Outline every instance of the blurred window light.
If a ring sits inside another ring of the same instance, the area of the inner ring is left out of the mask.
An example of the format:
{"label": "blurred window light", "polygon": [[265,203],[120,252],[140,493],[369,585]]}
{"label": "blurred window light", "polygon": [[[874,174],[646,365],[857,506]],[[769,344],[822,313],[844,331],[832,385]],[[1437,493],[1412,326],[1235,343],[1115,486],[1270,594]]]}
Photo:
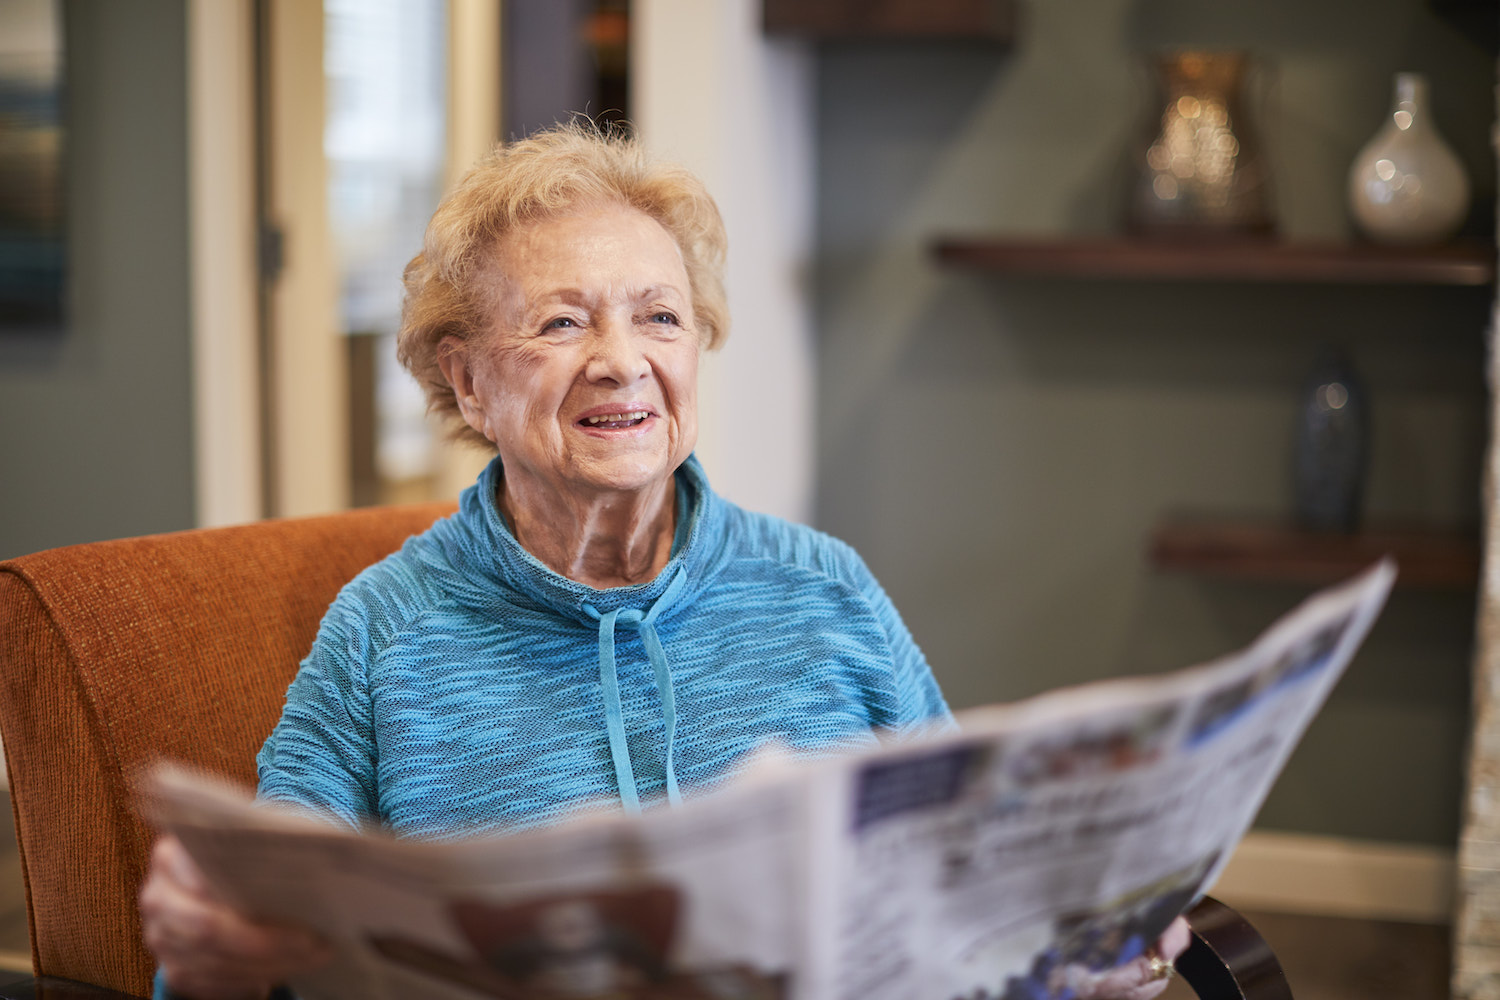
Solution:
{"label": "blurred window light", "polygon": [[403,268],[420,248],[425,227],[442,194],[447,124],[447,4],[442,0],[325,0],[324,65],[327,91],[324,147],[327,160],[331,224],[338,260],[341,320],[346,334],[373,337],[375,472],[382,483],[416,481],[432,474],[436,447],[422,391],[395,359],[395,337],[400,325]]}
{"label": "blurred window light", "polygon": [[6,0],[0,4],[0,332],[44,332],[62,326],[66,253],[64,208],[62,41],[58,0]]}

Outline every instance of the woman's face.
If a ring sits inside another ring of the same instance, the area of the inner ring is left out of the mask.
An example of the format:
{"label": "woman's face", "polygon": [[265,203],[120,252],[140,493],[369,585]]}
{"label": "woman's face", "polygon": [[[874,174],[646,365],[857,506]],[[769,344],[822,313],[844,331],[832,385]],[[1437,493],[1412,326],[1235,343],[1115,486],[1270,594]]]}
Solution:
{"label": "woman's face", "polygon": [[692,451],[697,436],[696,387],[699,344],[685,268],[675,241],[659,223],[635,209],[611,204],[539,222],[511,234],[498,249],[496,271],[504,276],[493,328],[488,335],[458,346],[442,363],[466,421],[496,445],[504,463],[507,486],[535,485],[585,496],[645,490],[664,484]]}

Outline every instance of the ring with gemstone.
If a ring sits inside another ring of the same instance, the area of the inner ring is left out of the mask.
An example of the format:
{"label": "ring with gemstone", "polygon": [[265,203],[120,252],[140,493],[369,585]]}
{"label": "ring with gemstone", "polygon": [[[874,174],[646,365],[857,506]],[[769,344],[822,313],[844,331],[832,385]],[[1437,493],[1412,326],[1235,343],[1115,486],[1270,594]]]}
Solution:
{"label": "ring with gemstone", "polygon": [[1167,960],[1156,954],[1150,954],[1148,964],[1148,979],[1152,981],[1170,980],[1176,973],[1175,967],[1171,961]]}

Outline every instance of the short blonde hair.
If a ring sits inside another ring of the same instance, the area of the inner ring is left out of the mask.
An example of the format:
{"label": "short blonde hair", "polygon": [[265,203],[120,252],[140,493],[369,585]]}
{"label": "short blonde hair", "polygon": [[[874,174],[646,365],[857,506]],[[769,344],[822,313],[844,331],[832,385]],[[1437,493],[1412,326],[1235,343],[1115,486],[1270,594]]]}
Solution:
{"label": "short blonde hair", "polygon": [[715,350],[727,339],[729,323],[723,276],[727,239],[719,211],[701,181],[686,169],[648,157],[639,141],[579,120],[494,149],[443,199],[428,225],[422,248],[404,272],[405,295],[397,356],[425,390],[429,410],[444,419],[453,438],[490,447],[490,442],[464,422],[455,397],[439,366],[440,342],[449,335],[468,342],[491,331],[503,276],[497,270],[495,248],[515,229],[593,204],[618,203],[639,210],[663,225],[679,247],[689,281],[695,319],[704,347]]}

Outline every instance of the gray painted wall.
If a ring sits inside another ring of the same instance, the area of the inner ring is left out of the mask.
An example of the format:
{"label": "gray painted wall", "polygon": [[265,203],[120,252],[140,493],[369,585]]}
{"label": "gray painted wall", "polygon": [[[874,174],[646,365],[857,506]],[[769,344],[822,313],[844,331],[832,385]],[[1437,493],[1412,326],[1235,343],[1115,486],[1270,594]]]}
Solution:
{"label": "gray painted wall", "polygon": [[66,331],[55,337],[0,338],[0,559],[65,544],[190,527],[193,517],[186,107],[186,14],[183,0],[71,0],[65,5],[70,315]]}
{"label": "gray painted wall", "polygon": [[[1438,124],[1465,156],[1481,197],[1492,198],[1493,67],[1486,53],[1413,0],[1328,0],[1228,6],[1148,0],[1027,3],[1020,41],[1010,53],[939,45],[825,46],[819,66],[819,525],[855,544],[892,594],[956,707],[1016,698],[1065,683],[1183,666],[1236,648],[1304,595],[1297,588],[1212,582],[1152,571],[1143,554],[1152,522],[1171,509],[1284,513],[1291,505],[1290,457],[1297,393],[1324,339],[1350,350],[1374,400],[1368,512],[1468,525],[1477,521],[1479,461],[1485,435],[1482,337],[1489,293],[1475,290],[1289,287],[1005,279],[939,269],[926,254],[934,233],[1068,234],[1116,229],[1121,154],[1143,107],[1139,55],[1174,45],[1241,46],[1269,58],[1263,131],[1276,171],[1278,216],[1289,237],[1343,237],[1346,167],[1389,110],[1391,73],[1411,69],[1430,74]],[[1457,834],[1474,595],[1399,593],[1266,805],[1260,825],[1294,831],[1451,845]]]}
{"label": "gray painted wall", "polygon": [[[1494,196],[1485,138],[1492,111],[1489,59],[1413,0],[1265,4],[1206,15],[1207,4],[1091,0],[1088,22],[1068,20],[1079,5],[1045,1],[1028,6],[1023,41],[1007,56],[957,47],[828,47],[820,66],[820,524],[855,543],[890,589],[957,706],[1007,699],[1086,678],[1175,667],[1239,645],[1300,596],[1296,589],[1226,584],[1152,573],[1141,556],[1147,528],[1162,511],[1182,507],[1280,512],[1289,504],[1288,460],[1296,389],[1322,337],[1344,342],[1364,371],[1375,402],[1370,511],[1464,523],[1476,518],[1478,458],[1483,440],[1482,293],[1401,289],[1305,289],[1000,280],[937,270],[924,253],[934,231],[1065,233],[1112,228],[1112,176],[1135,113],[1135,54],[1169,44],[1244,44],[1275,59],[1267,142],[1278,164],[1278,207],[1285,231],[1298,237],[1341,234],[1343,170],[1387,109],[1390,73],[1411,68],[1431,73],[1439,123],[1465,154],[1482,195]],[[72,323],[61,338],[0,341],[0,558],[55,545],[190,526],[192,518],[184,8],[180,0],[74,0],[68,4]],[[1472,608],[1467,595],[1399,594],[1267,805],[1262,824],[1283,829],[1448,844],[1456,831]]]}

